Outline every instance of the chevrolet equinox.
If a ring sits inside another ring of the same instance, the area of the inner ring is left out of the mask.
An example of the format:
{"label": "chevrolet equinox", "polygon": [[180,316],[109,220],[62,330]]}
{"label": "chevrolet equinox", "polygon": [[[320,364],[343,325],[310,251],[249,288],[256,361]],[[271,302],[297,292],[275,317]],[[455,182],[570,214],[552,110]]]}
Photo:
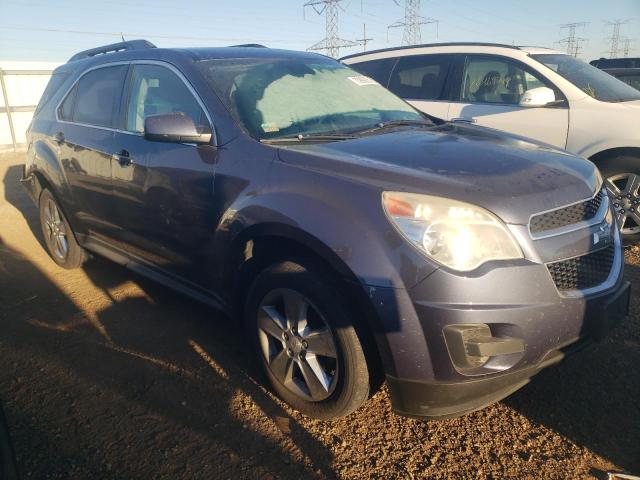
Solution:
{"label": "chevrolet equinox", "polygon": [[160,49],[141,39],[80,52],[53,73],[28,131],[29,147],[22,181],[39,207],[41,227],[50,256],[61,268],[79,268],[91,251],[226,312],[230,318],[241,318],[273,390],[291,406],[312,417],[327,419],[354,412],[386,379],[395,412],[416,417],[452,417],[482,408],[516,391],[541,369],[560,360],[567,352],[603,335],[628,312],[629,285],[622,280],[623,260],[620,235],[600,174],[591,162],[546,145],[472,125],[446,123],[423,115],[371,79],[326,56],[246,45],[221,48]]}

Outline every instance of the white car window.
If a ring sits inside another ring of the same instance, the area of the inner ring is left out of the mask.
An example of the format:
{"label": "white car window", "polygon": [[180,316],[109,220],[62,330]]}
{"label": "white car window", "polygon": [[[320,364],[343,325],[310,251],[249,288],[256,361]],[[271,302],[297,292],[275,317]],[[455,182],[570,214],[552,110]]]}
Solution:
{"label": "white car window", "polygon": [[527,90],[546,85],[541,80],[515,63],[505,58],[478,56],[468,58],[464,71],[461,98],[462,102],[475,103],[490,103],[518,105],[523,94]]}

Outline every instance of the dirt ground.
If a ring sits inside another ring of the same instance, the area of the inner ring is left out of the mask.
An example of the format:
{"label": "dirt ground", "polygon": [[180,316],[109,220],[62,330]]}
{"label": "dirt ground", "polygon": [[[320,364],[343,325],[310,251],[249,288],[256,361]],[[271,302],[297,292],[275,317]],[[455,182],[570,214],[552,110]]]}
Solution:
{"label": "dirt ground", "polygon": [[292,411],[266,390],[240,332],[218,313],[97,257],[75,272],[62,270],[51,261],[40,244],[36,210],[19,184],[21,154],[0,154],[0,390],[23,478],[178,479],[305,479],[538,478],[553,479],[603,478],[604,470],[640,471],[640,307],[637,281],[640,277],[640,249],[627,249],[626,276],[634,282],[631,317],[605,340],[538,375],[532,383],[501,403],[458,419],[422,422],[393,415],[385,388],[357,412],[346,418],[331,422],[311,420]]}

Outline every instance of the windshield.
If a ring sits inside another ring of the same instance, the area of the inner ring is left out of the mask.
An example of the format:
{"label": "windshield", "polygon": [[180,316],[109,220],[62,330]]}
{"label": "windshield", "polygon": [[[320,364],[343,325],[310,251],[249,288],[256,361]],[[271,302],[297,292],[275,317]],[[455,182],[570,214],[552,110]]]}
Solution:
{"label": "windshield", "polygon": [[539,61],[560,75],[590,96],[598,100],[609,102],[622,102],[640,99],[640,93],[624,83],[599,69],[592,66],[583,61],[568,55],[560,54],[539,54],[531,57]]}
{"label": "windshield", "polygon": [[253,137],[264,140],[301,135],[313,135],[347,133],[373,128],[380,123],[399,120],[424,121],[426,120],[410,106],[374,81],[333,60],[320,57],[316,58],[259,58],[219,59],[202,61],[199,65],[209,82],[234,115]]}

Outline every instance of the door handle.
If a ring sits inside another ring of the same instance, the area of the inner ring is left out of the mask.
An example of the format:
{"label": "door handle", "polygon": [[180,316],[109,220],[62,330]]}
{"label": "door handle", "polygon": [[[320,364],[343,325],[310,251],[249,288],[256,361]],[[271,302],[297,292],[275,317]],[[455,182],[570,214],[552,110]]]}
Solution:
{"label": "door handle", "polygon": [[472,118],[456,117],[458,118],[454,118],[450,121],[454,122],[458,122],[474,124],[477,123],[477,120],[473,118]]}
{"label": "door handle", "polygon": [[56,142],[56,143],[60,144],[64,143],[65,139],[65,136],[63,132],[59,131],[54,135],[54,139]]}
{"label": "door handle", "polygon": [[128,151],[123,149],[119,152],[112,154],[112,159],[117,162],[122,167],[127,167],[133,164],[133,161]]}

